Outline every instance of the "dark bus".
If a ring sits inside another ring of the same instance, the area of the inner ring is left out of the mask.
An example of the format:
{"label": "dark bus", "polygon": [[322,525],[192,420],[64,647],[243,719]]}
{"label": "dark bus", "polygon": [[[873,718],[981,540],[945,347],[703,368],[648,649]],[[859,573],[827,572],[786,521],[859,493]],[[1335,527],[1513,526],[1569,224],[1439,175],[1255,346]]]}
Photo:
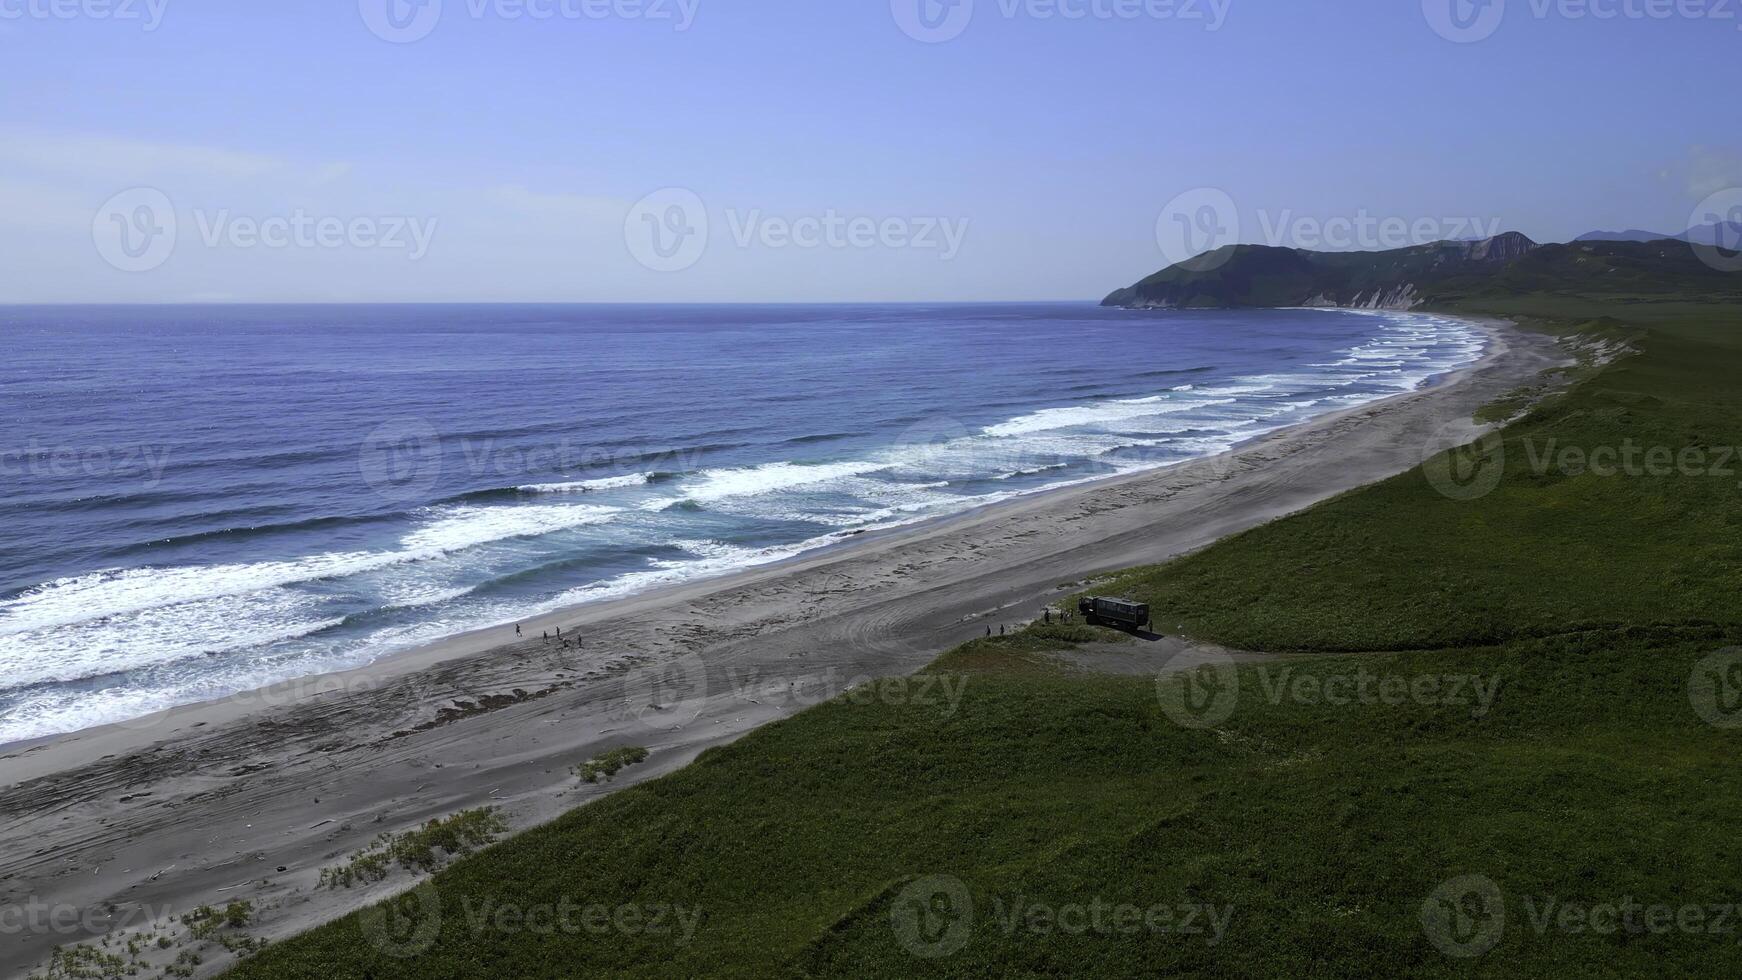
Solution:
{"label": "dark bus", "polygon": [[1151,622],[1150,606],[1118,599],[1097,597],[1081,599],[1079,603],[1079,610],[1091,625],[1106,625],[1134,629],[1146,628]]}

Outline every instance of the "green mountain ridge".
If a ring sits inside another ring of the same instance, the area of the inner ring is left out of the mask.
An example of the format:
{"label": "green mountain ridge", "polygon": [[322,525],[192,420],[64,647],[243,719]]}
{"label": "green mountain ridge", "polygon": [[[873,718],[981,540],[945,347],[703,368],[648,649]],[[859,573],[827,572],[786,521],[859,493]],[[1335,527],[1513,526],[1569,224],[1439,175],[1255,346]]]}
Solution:
{"label": "green mountain ridge", "polygon": [[1189,309],[1306,307],[1398,309],[1445,305],[1472,298],[1515,296],[1536,292],[1570,295],[1628,292],[1648,297],[1713,298],[1734,297],[1739,277],[1717,266],[1734,261],[1735,253],[1673,241],[1540,244],[1515,231],[1479,241],[1448,241],[1378,252],[1327,252],[1249,244],[1226,246],[1170,267],[1109,295],[1101,305],[1137,309]]}

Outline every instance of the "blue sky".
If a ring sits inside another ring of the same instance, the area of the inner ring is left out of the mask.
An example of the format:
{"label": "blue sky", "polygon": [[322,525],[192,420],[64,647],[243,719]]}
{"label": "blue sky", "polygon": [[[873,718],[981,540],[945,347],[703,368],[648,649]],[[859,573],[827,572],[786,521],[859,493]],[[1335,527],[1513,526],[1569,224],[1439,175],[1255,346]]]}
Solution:
{"label": "blue sky", "polygon": [[[1199,211],[1206,191],[1231,204],[1241,240],[1357,248],[1395,244],[1338,232],[1365,219],[1454,237],[1499,228],[1557,241],[1600,227],[1681,231],[1703,197],[1742,184],[1742,122],[1727,69],[1742,51],[1742,3],[1698,0],[1496,0],[1455,23],[1438,0],[959,0],[918,21],[917,0],[443,0],[387,21],[387,0],[238,3],[233,0],[0,0],[0,43],[8,80],[0,114],[0,302],[369,301],[806,301],[1096,298],[1168,263],[1170,207]],[[111,236],[151,233],[170,248],[117,260]],[[667,257],[636,238],[668,232],[692,247]],[[1480,38],[1448,39],[1446,24],[1469,22]],[[251,234],[278,221],[278,248]]]}

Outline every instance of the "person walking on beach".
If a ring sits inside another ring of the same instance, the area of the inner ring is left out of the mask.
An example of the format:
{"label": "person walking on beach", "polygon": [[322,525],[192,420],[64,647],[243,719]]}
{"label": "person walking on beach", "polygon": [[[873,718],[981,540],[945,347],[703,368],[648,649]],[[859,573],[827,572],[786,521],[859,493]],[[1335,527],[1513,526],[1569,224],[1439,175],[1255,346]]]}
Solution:
{"label": "person walking on beach", "polygon": [[521,625],[517,623],[515,626],[515,634],[518,639],[522,636],[522,630]]}
{"label": "person walking on beach", "polygon": [[1045,625],[1051,625],[1052,619],[1050,606],[1044,612]]}
{"label": "person walking on beach", "polygon": [[992,637],[992,629],[990,625],[986,625],[986,637]]}

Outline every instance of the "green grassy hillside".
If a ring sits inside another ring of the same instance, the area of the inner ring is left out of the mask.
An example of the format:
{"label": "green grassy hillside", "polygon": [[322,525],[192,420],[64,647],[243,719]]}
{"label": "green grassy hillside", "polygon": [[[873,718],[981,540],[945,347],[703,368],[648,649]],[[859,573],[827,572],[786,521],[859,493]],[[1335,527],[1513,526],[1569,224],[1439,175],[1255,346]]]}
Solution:
{"label": "green grassy hillside", "polygon": [[[1448,458],[1240,536],[1184,560],[1122,576],[1121,589],[1154,603],[1158,622],[1249,649],[1349,651],[1473,645],[1584,629],[1742,622],[1742,390],[1734,382],[1742,357],[1742,308],[1699,311],[1643,307],[1633,312],[1641,354],[1611,365],[1564,396],[1536,407],[1467,460],[1488,467],[1478,500],[1445,495],[1427,477],[1450,473]],[[1614,340],[1631,334],[1611,319],[1584,325]]]}
{"label": "green grassy hillside", "polygon": [[1256,245],[1235,245],[1163,270],[1108,296],[1102,305],[1194,308],[1283,307],[1314,303],[1371,304],[1375,297],[1394,297],[1408,286],[1415,301],[1435,306],[1548,295],[1561,299],[1596,295],[1617,303],[1675,300],[1707,303],[1742,300],[1742,277],[1713,268],[1687,243],[1590,242],[1539,246],[1513,234],[1490,241],[1498,244],[1446,242],[1378,252],[1324,252]]}
{"label": "green grassy hillside", "polygon": [[[709,754],[693,766],[498,845],[435,878],[438,903],[419,902],[397,936],[415,936],[427,922],[431,946],[411,959],[388,955],[381,916],[353,916],[288,943],[274,945],[234,974],[241,977],[407,978],[639,976],[1463,975],[1471,964],[1441,951],[1422,924],[1422,906],[1445,881],[1476,872],[1499,884],[1507,905],[1499,945],[1481,964],[1492,973],[1531,976],[1712,975],[1742,968],[1735,935],[1537,933],[1530,909],[1560,903],[1714,904],[1734,897],[1740,845],[1730,815],[1742,804],[1741,735],[1707,728],[1689,709],[1684,677],[1713,648],[1735,641],[1733,633],[1643,634],[1619,643],[1589,637],[1532,641],[1505,649],[1315,660],[1292,677],[1471,676],[1499,692],[1486,716],[1468,704],[1334,705],[1287,698],[1274,705],[1255,669],[1240,678],[1240,703],[1213,731],[1183,728],[1163,711],[1153,681],[1041,674],[973,674],[961,708],[832,702]],[[532,931],[491,917],[499,909],[637,908],[650,918],[676,908],[696,924],[686,940],[678,911],[671,930]],[[1117,909],[1155,916],[1158,929],[1117,926]]]}
{"label": "green grassy hillside", "polygon": [[[1203,671],[1162,681],[1071,674],[1046,655],[1087,634],[1044,629],[971,643],[935,668],[967,680],[961,704],[836,701],[761,730],[681,771],[571,813],[442,871],[404,922],[368,911],[270,948],[235,972],[237,977],[914,976],[1192,975],[1197,976],[1547,976],[1730,975],[1742,968],[1742,870],[1732,816],[1742,804],[1741,734],[1731,695],[1742,689],[1742,607],[1742,472],[1599,473],[1530,465],[1532,447],[1700,449],[1712,456],[1742,442],[1742,316],[1732,307],[1530,294],[1490,284],[1466,297],[1463,309],[1518,315],[1637,349],[1507,427],[1502,455],[1460,459],[1454,489],[1418,470],[1247,533],[1165,566],[1130,571],[1122,584],[1194,636],[1257,649],[1372,652]],[[567,904],[606,910],[609,927],[534,930],[490,913]],[[650,932],[621,909],[692,925]]]}

